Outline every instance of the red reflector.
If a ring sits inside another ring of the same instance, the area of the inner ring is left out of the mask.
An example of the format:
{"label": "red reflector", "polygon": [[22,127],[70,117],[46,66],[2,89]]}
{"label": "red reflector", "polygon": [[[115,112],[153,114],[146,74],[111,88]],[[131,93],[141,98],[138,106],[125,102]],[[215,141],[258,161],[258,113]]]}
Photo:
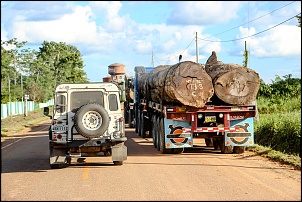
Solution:
{"label": "red reflector", "polygon": [[58,122],[55,121],[52,123],[56,124]]}
{"label": "red reflector", "polygon": [[56,137],[59,139],[63,138],[62,137],[62,135],[60,134]]}

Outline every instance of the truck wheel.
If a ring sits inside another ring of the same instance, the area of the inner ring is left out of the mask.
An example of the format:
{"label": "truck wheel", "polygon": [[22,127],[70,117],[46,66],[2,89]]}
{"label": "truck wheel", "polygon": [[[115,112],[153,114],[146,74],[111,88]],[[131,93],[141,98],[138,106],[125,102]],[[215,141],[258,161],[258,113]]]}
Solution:
{"label": "truck wheel", "polygon": [[160,118],[159,125],[159,136],[160,142],[159,140],[160,144],[159,142],[160,146],[160,152],[163,154],[170,153],[168,152],[172,150],[170,149],[166,149],[165,146],[165,138],[164,123],[163,118]]}
{"label": "truck wheel", "polygon": [[233,153],[233,146],[225,146],[225,135],[223,135],[221,139],[221,145],[220,143],[221,152],[225,154],[228,154]]}
{"label": "truck wheel", "polygon": [[205,138],[205,143],[207,147],[212,147],[213,146],[213,142],[212,138]]}
{"label": "truck wheel", "polygon": [[52,134],[51,127],[49,127],[49,133],[48,131],[49,136],[49,140],[52,140]]}
{"label": "truck wheel", "polygon": [[137,124],[138,132],[137,132],[140,137],[141,135],[141,114],[139,109],[138,111],[138,115],[137,119],[138,123]]}
{"label": "truck wheel", "polygon": [[139,135],[143,138],[147,137],[146,136],[145,123],[144,112],[142,112],[141,115],[141,122],[140,127],[141,125],[141,131],[140,129],[141,135]]}
{"label": "truck wheel", "polygon": [[234,146],[233,151],[233,153],[240,154],[244,153],[244,152],[246,148],[246,146]]}
{"label": "truck wheel", "polygon": [[94,104],[88,104],[83,106],[79,108],[75,115],[75,127],[78,132],[84,137],[89,138],[94,138],[98,137],[104,133],[108,128],[109,124],[109,117],[108,113],[105,109],[105,108],[98,104],[92,103]]}
{"label": "truck wheel", "polygon": [[220,139],[215,138],[214,140],[213,138],[213,145],[215,150],[220,150],[220,143],[221,145]]}
{"label": "truck wheel", "polygon": [[114,165],[123,165],[123,161],[113,161]]}
{"label": "truck wheel", "polygon": [[111,149],[106,149],[104,152],[103,150],[104,156],[112,156]]}
{"label": "truck wheel", "polygon": [[185,148],[174,148],[172,149],[174,154],[179,154],[183,153],[184,149]]}
{"label": "truck wheel", "polygon": [[135,132],[138,133],[139,123],[139,110],[138,108],[136,112],[135,110],[134,121],[135,119],[135,125],[134,123],[135,128]]}
{"label": "truck wheel", "polygon": [[153,144],[156,149],[157,147],[157,129],[158,131],[157,126],[156,117],[154,114],[152,117],[152,134]]}
{"label": "truck wheel", "polygon": [[156,147],[159,152],[160,150],[160,126],[159,128],[160,124],[160,117],[157,117],[156,120],[156,126],[157,124],[156,129]]}

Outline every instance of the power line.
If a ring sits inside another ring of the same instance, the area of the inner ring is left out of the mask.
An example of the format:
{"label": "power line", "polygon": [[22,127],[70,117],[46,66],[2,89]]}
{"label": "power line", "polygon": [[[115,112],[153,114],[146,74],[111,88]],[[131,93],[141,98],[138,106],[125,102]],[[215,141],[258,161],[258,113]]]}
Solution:
{"label": "power line", "polygon": [[240,25],[227,30],[219,33],[217,34],[215,34],[206,38],[202,39],[199,40],[204,40],[212,37],[215,36],[222,34],[237,28],[241,26],[245,25],[249,23],[257,20],[276,11],[281,9],[297,1],[294,1],[281,7],[270,12],[259,17],[245,23]]}
{"label": "power line", "polygon": [[195,37],[194,37],[187,47],[185,49],[177,56],[171,59],[165,60],[160,59],[154,55],[154,58],[155,56],[158,60],[163,61],[171,61],[177,58],[178,56],[179,58],[179,55],[180,55],[189,48],[194,41],[195,39]]}
{"label": "power line", "polygon": [[[249,23],[257,20],[278,10],[279,10],[297,1],[293,1],[293,2],[287,4],[270,12],[263,15],[259,17],[247,22],[240,25],[227,30],[211,36],[202,39],[198,38],[198,40],[206,41],[211,42],[230,42],[239,40],[251,37],[259,34],[274,28],[292,19],[298,15],[296,15],[274,26],[262,31],[252,35],[249,35],[249,36],[236,39],[228,40],[219,41],[211,40],[205,40],[214,36],[215,36],[219,35],[237,28],[244,25],[249,24]],[[160,64],[158,61],[171,61],[175,59],[180,56],[177,56],[171,59],[165,60],[160,59],[153,54],[154,57],[157,58],[157,62]],[[189,48],[195,39],[195,37],[194,37],[187,47],[180,53],[180,55]],[[298,14],[299,15],[302,13]]]}
{"label": "power line", "polygon": [[[251,37],[259,34],[274,28],[292,19],[296,17],[297,15],[294,16],[274,26],[262,31],[252,35],[240,38],[229,40],[223,40],[217,41],[211,40],[199,39],[199,40],[211,42],[230,42],[239,40]],[[299,15],[302,13],[297,14]]]}

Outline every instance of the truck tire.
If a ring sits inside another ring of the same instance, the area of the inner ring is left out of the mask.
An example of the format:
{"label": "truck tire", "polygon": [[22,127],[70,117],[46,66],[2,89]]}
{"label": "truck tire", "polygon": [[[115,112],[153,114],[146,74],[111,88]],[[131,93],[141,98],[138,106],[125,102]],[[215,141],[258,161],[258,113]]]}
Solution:
{"label": "truck tire", "polygon": [[140,133],[141,131],[141,135],[139,135],[143,138],[146,138],[146,132],[145,127],[146,129],[145,124],[144,112],[142,112],[141,115],[141,125],[140,123],[141,128]]}
{"label": "truck tire", "polygon": [[226,154],[234,153],[233,152],[233,146],[225,146],[225,135],[223,135],[221,139],[221,145],[220,143],[221,153]]}
{"label": "truck tire", "polygon": [[212,138],[205,138],[205,143],[207,147],[213,147],[213,142]]}
{"label": "truck tire", "polygon": [[153,144],[156,149],[157,147],[157,133],[158,129],[157,128],[156,115],[153,115],[152,118],[152,134]]}
{"label": "truck tire", "polygon": [[244,153],[244,152],[246,148],[246,146],[234,146],[233,151],[233,153],[240,154]]}
{"label": "truck tire", "polygon": [[165,146],[165,135],[164,126],[164,122],[163,118],[160,118],[159,121],[159,151],[163,154],[171,153],[169,151],[173,150],[171,149],[166,149]]}
{"label": "truck tire", "polygon": [[221,144],[220,139],[216,138],[214,138],[213,141],[213,146],[215,150],[220,150],[220,146]]}
{"label": "truck tire", "polygon": [[84,137],[89,138],[94,138],[98,137],[104,133],[108,128],[109,124],[109,117],[108,113],[105,109],[105,108],[98,104],[94,103],[90,103],[82,106],[78,109],[75,115],[75,127],[78,132]]}
{"label": "truck tire", "polygon": [[157,126],[156,127],[156,131],[157,129],[156,134],[156,147],[159,152],[160,150],[160,126],[159,128],[160,122],[160,118],[161,117],[157,116],[156,121]]}
{"label": "truck tire", "polygon": [[120,165],[118,166],[123,165],[123,161],[113,161],[114,165]]}
{"label": "truck tire", "polygon": [[179,154],[183,153],[184,149],[185,148],[174,148],[172,150],[174,155],[175,154]]}
{"label": "truck tire", "polygon": [[138,120],[137,125],[137,132],[140,137],[141,135],[141,114],[139,109],[138,111],[138,113],[137,122]]}

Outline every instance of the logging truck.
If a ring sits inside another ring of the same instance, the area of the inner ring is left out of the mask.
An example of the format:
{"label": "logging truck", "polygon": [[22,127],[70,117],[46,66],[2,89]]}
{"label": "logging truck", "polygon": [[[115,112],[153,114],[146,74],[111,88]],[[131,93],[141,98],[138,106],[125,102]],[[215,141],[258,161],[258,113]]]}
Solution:
{"label": "logging truck", "polygon": [[[194,138],[204,138],[206,145],[224,153],[243,153],[247,146],[252,146],[254,143],[254,119],[256,112],[256,105],[249,100],[255,100],[255,93],[250,90],[249,95],[245,95],[247,104],[230,104],[221,101],[215,93],[214,86],[216,79],[212,79],[205,69],[203,65],[194,62],[186,61],[171,65],[163,65],[156,67],[151,67],[137,66],[134,68],[135,74],[134,84],[135,104],[135,130],[139,136],[152,138],[154,147],[161,153],[182,153],[185,148],[194,147]],[[258,91],[258,86],[251,86],[251,81],[245,81],[246,88],[254,88],[254,91]],[[243,96],[239,89],[236,89],[240,96],[240,102],[243,102]],[[239,79],[242,85],[243,80],[233,75],[233,80]],[[225,91],[230,91],[232,95],[232,90],[228,89]],[[250,95],[254,94],[254,98]]]}

